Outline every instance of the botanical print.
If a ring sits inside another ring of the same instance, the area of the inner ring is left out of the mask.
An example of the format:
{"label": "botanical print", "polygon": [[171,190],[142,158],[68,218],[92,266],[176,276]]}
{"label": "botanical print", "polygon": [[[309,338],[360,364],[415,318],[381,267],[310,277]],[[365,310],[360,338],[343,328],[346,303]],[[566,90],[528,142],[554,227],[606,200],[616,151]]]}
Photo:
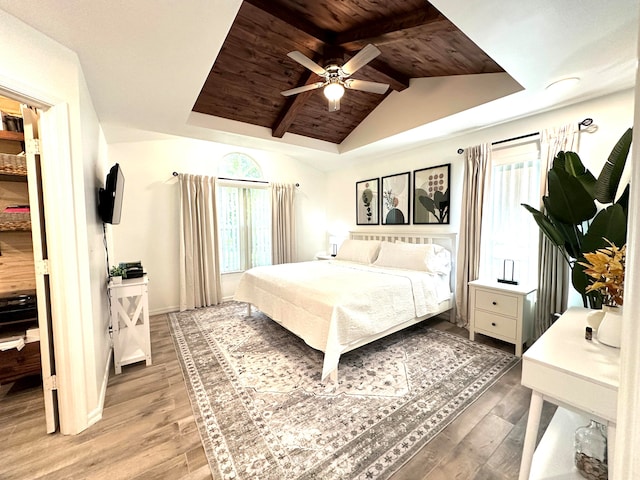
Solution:
{"label": "botanical print", "polygon": [[450,200],[449,190],[450,164],[433,167],[414,171],[414,190],[413,211],[414,213],[413,224],[449,224],[449,208]]}
{"label": "botanical print", "polygon": [[378,216],[378,201],[379,179],[377,178],[356,182],[356,209],[357,225],[376,225],[379,223]]}
{"label": "botanical print", "polygon": [[409,224],[409,213],[410,175],[408,171],[404,173],[385,177],[382,178],[382,190],[383,194],[382,211],[382,224]]}

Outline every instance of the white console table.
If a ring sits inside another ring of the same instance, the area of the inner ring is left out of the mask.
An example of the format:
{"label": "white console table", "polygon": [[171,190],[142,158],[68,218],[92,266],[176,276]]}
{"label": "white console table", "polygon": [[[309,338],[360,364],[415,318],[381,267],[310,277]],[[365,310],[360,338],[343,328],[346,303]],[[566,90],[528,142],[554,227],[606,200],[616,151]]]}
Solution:
{"label": "white console table", "polygon": [[143,277],[130,279],[123,279],[121,283],[116,284],[110,281],[108,285],[108,292],[110,299],[110,309],[113,337],[114,359],[115,374],[120,374],[122,366],[146,360],[146,366],[151,365],[151,355],[148,302],[148,279],[146,273]]}
{"label": "white console table", "polygon": [[[585,339],[586,315],[590,310],[584,308],[574,307],[565,312],[523,355],[521,384],[532,389],[532,393],[519,477],[520,480],[529,479],[543,402],[548,401],[567,409],[580,413],[607,426],[609,469],[609,478],[614,478],[611,472],[615,437],[619,376],[620,350],[599,343],[595,335],[591,341]],[[573,442],[573,432],[569,432],[566,442]]]}

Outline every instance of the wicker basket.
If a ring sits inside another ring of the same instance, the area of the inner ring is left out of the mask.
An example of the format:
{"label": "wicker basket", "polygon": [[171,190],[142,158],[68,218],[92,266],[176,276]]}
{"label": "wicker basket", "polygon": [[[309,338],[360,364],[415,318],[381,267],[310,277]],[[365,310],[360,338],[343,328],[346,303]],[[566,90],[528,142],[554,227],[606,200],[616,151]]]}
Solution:
{"label": "wicker basket", "polygon": [[31,227],[30,213],[0,213],[0,230],[5,232],[10,231],[29,231]]}
{"label": "wicker basket", "polygon": [[0,153],[0,174],[18,175],[27,176],[26,157],[23,155],[19,155]]}

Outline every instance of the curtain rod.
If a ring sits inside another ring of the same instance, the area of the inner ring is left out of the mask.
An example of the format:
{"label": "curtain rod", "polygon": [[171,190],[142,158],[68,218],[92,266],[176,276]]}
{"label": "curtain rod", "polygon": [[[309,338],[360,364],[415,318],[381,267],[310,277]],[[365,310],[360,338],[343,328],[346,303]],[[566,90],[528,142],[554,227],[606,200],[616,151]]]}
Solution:
{"label": "curtain rod", "polygon": [[[491,143],[491,145],[496,145],[509,142],[526,138],[536,136],[540,134],[540,132],[535,132],[527,134],[510,138],[497,141]],[[588,127],[593,124],[593,118],[586,118],[578,123],[578,130],[581,131],[582,126]],[[457,151],[458,154],[462,154],[464,151],[464,149],[460,148]]]}
{"label": "curtain rod", "polygon": [[[225,180],[238,182],[259,183],[265,184],[269,184],[270,182],[262,180],[237,179],[230,178],[224,177],[216,177],[220,180]],[[172,174],[174,176],[178,176],[179,174],[180,173],[174,171]],[[301,185],[299,183],[295,183],[295,186],[298,187]]]}

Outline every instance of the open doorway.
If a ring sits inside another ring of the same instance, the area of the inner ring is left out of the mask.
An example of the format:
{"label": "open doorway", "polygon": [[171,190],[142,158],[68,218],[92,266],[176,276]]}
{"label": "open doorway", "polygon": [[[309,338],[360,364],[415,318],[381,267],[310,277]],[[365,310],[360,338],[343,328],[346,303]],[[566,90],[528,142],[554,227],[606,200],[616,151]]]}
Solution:
{"label": "open doorway", "polygon": [[44,423],[49,434],[57,430],[58,423],[57,399],[52,331],[46,237],[44,218],[41,159],[39,144],[38,110],[8,97],[0,96],[0,115],[3,121],[0,131],[0,401],[9,402],[12,395],[20,395],[23,389],[40,388],[43,392],[45,414]]}

